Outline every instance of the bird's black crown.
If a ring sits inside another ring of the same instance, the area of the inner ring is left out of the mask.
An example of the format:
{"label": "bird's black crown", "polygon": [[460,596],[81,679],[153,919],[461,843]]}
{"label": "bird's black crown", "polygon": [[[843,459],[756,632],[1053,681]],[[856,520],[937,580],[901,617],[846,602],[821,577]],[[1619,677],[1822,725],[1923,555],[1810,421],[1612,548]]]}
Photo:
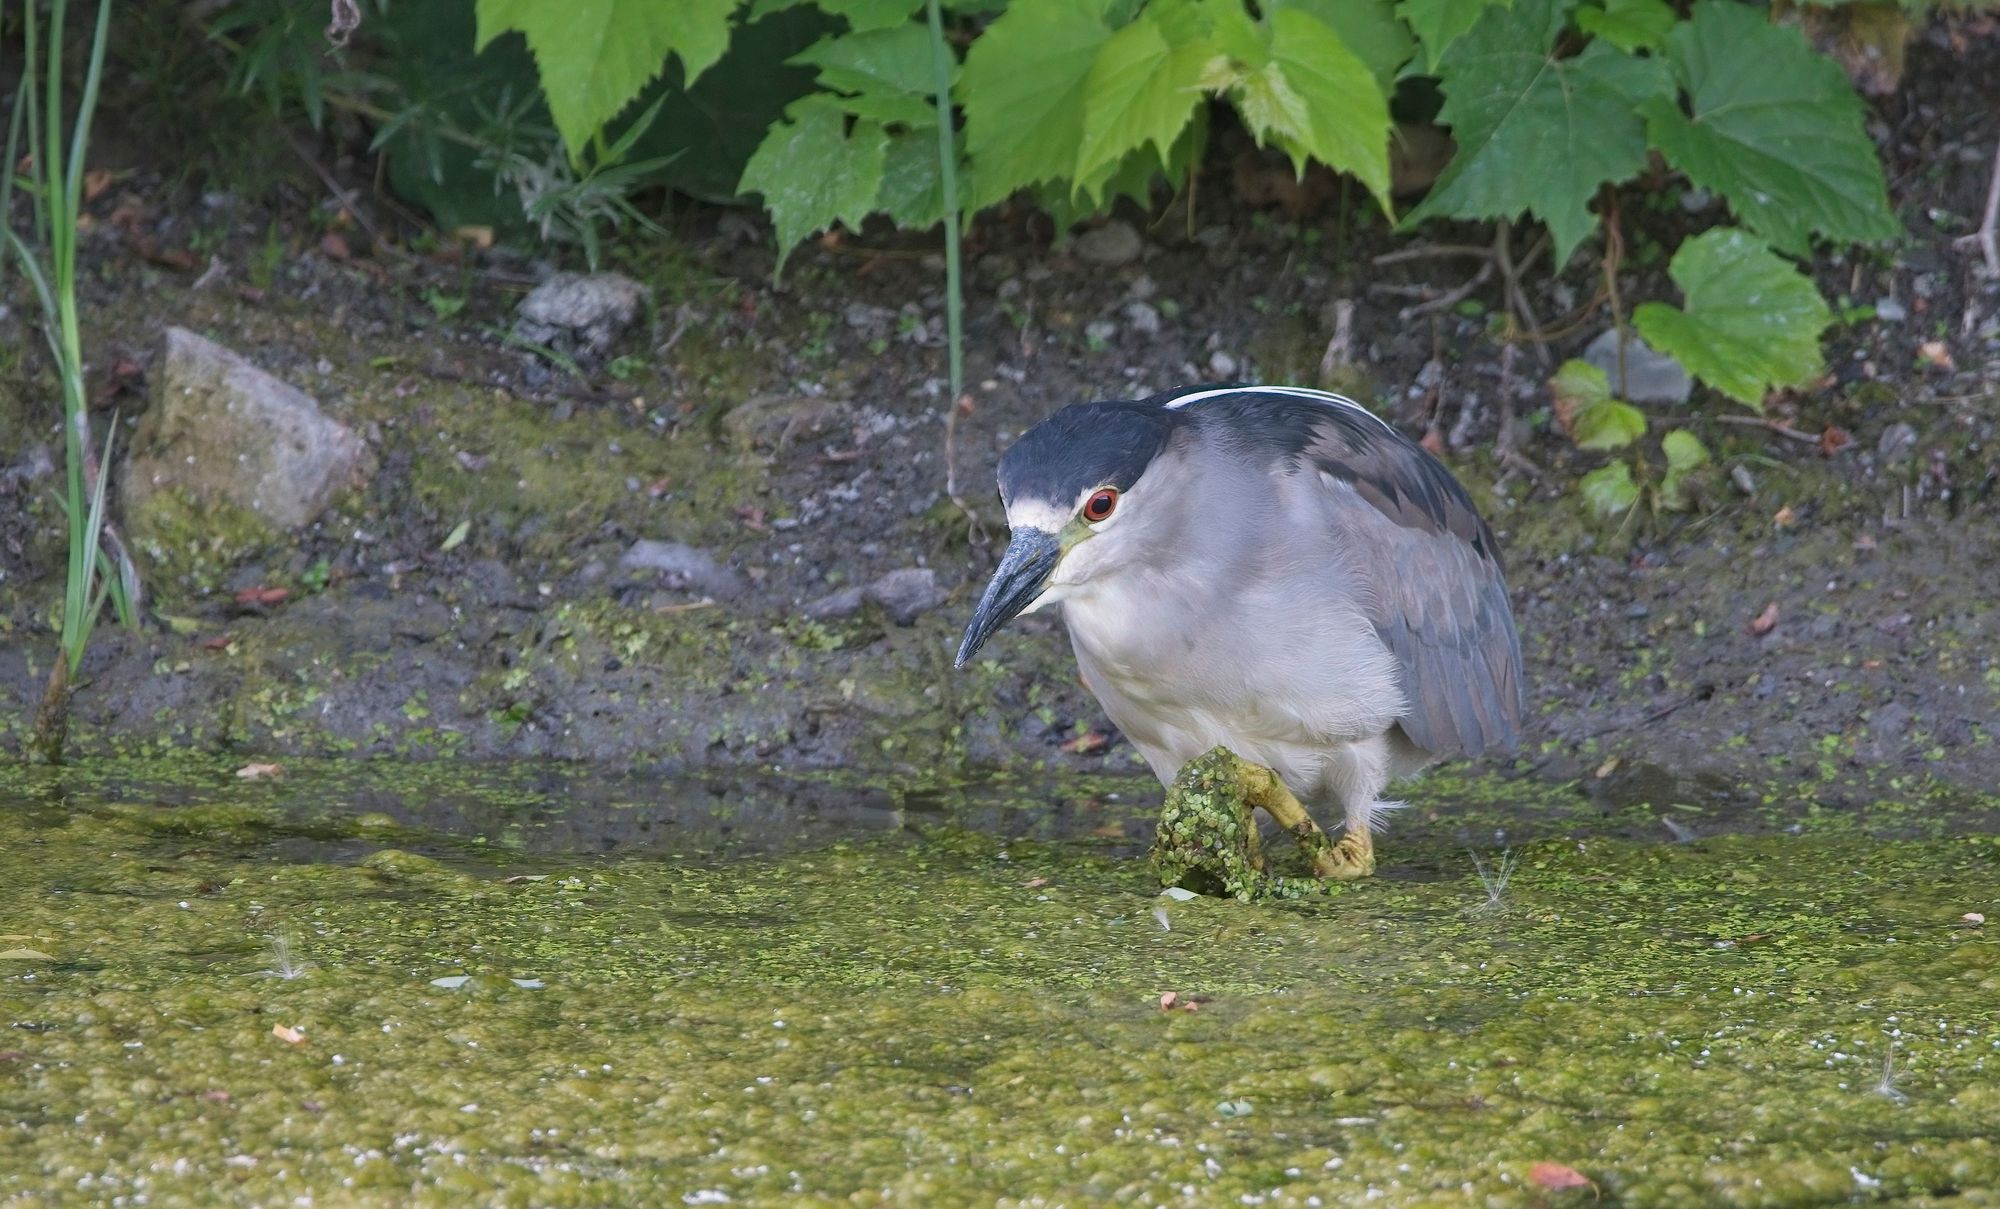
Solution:
{"label": "bird's black crown", "polygon": [[1093,402],[1069,405],[1052,414],[1024,433],[1002,458],[997,472],[1003,500],[1010,504],[1019,499],[1039,499],[1066,510],[1074,506],[1080,493],[1107,484],[1122,491],[1130,488],[1159,453],[1176,425],[1177,416],[1154,400]]}

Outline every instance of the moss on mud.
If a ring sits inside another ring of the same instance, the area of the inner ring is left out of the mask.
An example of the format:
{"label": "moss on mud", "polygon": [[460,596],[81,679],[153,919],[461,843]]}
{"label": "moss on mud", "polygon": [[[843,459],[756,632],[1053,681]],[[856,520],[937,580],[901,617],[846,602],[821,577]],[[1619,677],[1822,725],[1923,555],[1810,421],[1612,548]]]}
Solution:
{"label": "moss on mud", "polygon": [[[1528,1179],[1536,1161],[1567,1163],[1624,1206],[1974,1202],[2000,1182],[1994,1071],[2000,1053],[2000,944],[1965,914],[2000,910],[2000,844],[1988,835],[1890,842],[1830,831],[1657,844],[1584,837],[1530,842],[1505,890],[1491,895],[1451,840],[1420,823],[1382,857],[1387,874],[1319,903],[1168,902],[1142,861],[1106,857],[1099,842],[1008,841],[955,827],[949,797],[875,838],[693,866],[646,856],[528,856],[352,815],[289,826],[302,783],[222,788],[194,767],[206,806],[105,805],[108,777],[73,779],[65,806],[41,788],[0,813],[0,1011],[13,1026],[0,1057],[0,1097],[16,1126],[0,1135],[0,1199],[397,1203],[1076,1203],[1540,1205],[1558,1200]],[[389,766],[375,800],[429,789]],[[1200,1010],[1159,1010],[1166,990]]]}

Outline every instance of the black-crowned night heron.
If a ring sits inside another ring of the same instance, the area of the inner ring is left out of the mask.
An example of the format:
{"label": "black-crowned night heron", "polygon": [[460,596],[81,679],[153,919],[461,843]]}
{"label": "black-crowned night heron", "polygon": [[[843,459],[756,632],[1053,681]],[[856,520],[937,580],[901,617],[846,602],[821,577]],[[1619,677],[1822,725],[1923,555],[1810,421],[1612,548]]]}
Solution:
{"label": "black-crowned night heron", "polygon": [[1371,829],[1389,782],[1450,754],[1476,755],[1516,744],[1523,711],[1519,644],[1495,538],[1463,488],[1439,461],[1360,405],[1334,394],[1291,387],[1212,387],[1064,407],[1025,433],[1004,455],[997,475],[1012,538],[964,636],[956,662],[962,667],[1008,619],[1060,602],[1082,677],[1108,715],[1168,786],[1185,764],[1219,745],[1275,774],[1282,787],[1257,803],[1296,836],[1318,831],[1300,802],[1343,809],[1346,833],[1315,859],[1322,876],[1359,877],[1374,869]]}

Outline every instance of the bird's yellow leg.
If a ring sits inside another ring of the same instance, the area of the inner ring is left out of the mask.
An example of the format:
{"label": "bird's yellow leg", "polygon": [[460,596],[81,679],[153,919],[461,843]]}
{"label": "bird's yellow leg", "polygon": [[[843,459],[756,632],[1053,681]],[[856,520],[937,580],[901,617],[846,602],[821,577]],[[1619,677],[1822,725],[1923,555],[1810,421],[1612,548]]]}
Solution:
{"label": "bird's yellow leg", "polygon": [[1247,805],[1264,810],[1299,843],[1319,876],[1341,880],[1351,880],[1371,875],[1374,870],[1372,838],[1366,830],[1346,832],[1339,841],[1333,841],[1310,816],[1296,797],[1275,773],[1266,767],[1232,756],[1236,760],[1238,777]]}
{"label": "bird's yellow leg", "polygon": [[[1359,849],[1328,837],[1272,771],[1218,747],[1187,763],[1168,790],[1151,859],[1165,884],[1243,898],[1303,898],[1326,893],[1326,879],[1351,879],[1372,871],[1372,857],[1363,835]],[[1254,812],[1260,808],[1269,813],[1303,846],[1319,877],[1293,878],[1266,874]]]}

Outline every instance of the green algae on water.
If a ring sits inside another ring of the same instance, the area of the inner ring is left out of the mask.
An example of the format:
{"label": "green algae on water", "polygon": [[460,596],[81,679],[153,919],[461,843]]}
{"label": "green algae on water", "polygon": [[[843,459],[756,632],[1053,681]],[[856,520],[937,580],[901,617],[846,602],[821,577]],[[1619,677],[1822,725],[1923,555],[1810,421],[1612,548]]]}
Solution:
{"label": "green algae on water", "polygon": [[[1086,842],[1016,840],[924,821],[845,842],[692,866],[648,852],[594,857],[476,847],[405,827],[377,840],[332,826],[319,837],[215,808],[172,827],[77,796],[0,809],[0,948],[46,955],[0,960],[1,1203],[528,1204],[1348,1204],[1545,1206],[1563,1201],[1528,1178],[1537,1161],[1575,1167],[1617,1205],[1991,1204],[2000,1166],[1990,1123],[2000,1115],[2000,944],[1971,914],[2000,917],[2000,844],[1983,835],[1881,841],[1844,831],[1652,843],[1575,835],[1528,841],[1497,911],[1457,844],[1414,806],[1386,875],[1310,902],[1163,901],[1147,865]],[[1167,990],[1200,1010],[1160,1010]]]}

